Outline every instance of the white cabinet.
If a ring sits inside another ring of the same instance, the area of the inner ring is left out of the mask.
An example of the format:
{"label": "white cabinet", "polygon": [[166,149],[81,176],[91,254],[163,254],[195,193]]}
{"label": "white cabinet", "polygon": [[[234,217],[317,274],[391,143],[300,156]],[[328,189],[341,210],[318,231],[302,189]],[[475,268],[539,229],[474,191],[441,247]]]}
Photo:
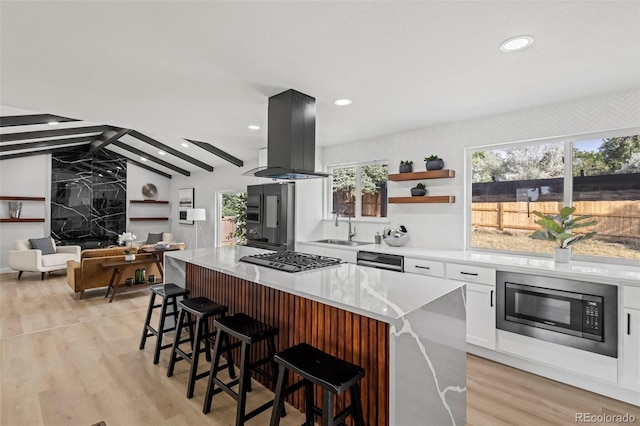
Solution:
{"label": "white cabinet", "polygon": [[493,287],[487,285],[471,283],[466,283],[467,335],[467,342],[472,344],[496,350],[495,304],[495,292]]}
{"label": "white cabinet", "polygon": [[331,247],[327,247],[325,250],[325,256],[339,258],[344,262],[355,264],[357,260],[357,252],[353,250],[343,249],[339,249]]}
{"label": "white cabinet", "polygon": [[327,244],[322,246],[297,242],[297,250],[304,253],[337,258],[341,259],[344,262],[355,264],[357,259],[357,251],[349,249],[345,249],[337,248],[333,245]]}
{"label": "white cabinet", "polygon": [[417,259],[405,257],[404,264],[404,272],[432,276],[440,277],[444,277],[444,263],[440,261],[436,261],[421,259]]}
{"label": "white cabinet", "polygon": [[640,287],[623,286],[623,303],[625,307],[623,311],[622,333],[623,337],[622,370],[620,384],[625,387],[638,391],[640,391]]}
{"label": "white cabinet", "polygon": [[446,278],[462,281],[466,282],[466,317],[467,342],[476,345],[495,350],[496,346],[495,287],[496,273],[495,269],[451,263],[446,264]]}
{"label": "white cabinet", "polygon": [[324,256],[326,255],[326,249],[323,247],[315,245],[301,243],[297,243],[297,247],[296,250],[300,252],[317,255]]}

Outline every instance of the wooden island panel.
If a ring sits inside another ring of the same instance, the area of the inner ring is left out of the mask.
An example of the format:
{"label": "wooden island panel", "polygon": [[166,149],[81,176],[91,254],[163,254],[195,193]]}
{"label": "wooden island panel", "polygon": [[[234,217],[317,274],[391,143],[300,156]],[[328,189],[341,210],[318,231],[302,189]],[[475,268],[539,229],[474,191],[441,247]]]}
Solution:
{"label": "wooden island panel", "polygon": [[[202,267],[186,263],[186,286],[191,292],[190,297],[204,296],[229,307],[229,314],[244,313],[279,328],[279,336],[276,342],[278,351],[299,343],[308,343],[328,353],[363,367],[367,373],[361,382],[363,410],[366,424],[383,426],[389,424],[389,324],[298,296]],[[302,389],[288,397],[288,402],[304,412],[304,398]],[[262,344],[252,349],[252,360],[266,355],[266,345]],[[342,410],[349,399],[345,392],[337,401],[336,413]],[[273,391],[274,385],[257,375],[256,379]],[[316,406],[322,406],[321,394],[316,388]],[[290,373],[289,383],[299,379]],[[239,361],[239,354],[233,354]]]}

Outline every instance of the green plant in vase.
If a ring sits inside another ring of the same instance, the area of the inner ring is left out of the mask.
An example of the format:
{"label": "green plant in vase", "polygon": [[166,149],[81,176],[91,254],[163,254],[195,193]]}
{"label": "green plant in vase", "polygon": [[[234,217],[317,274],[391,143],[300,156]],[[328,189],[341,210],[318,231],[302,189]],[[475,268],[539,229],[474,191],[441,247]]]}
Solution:
{"label": "green plant in vase", "polygon": [[421,183],[417,183],[415,187],[411,189],[411,195],[414,196],[422,196],[426,195],[426,187],[424,183],[420,182]]}
{"label": "green plant in vase", "polygon": [[444,168],[444,161],[437,155],[431,155],[424,158],[425,164],[425,166],[428,171],[433,170],[440,170]]}
{"label": "green plant in vase", "polygon": [[411,160],[401,160],[400,163],[399,169],[399,173],[409,173],[413,171],[413,161]]}
{"label": "green plant in vase", "polygon": [[588,220],[593,216],[587,215],[571,217],[577,208],[565,206],[556,214],[544,214],[538,211],[533,211],[533,213],[540,218],[534,222],[544,229],[536,231],[529,236],[533,239],[551,241],[555,242],[558,246],[555,250],[556,261],[563,262],[568,261],[570,254],[570,247],[577,242],[588,240],[598,233],[593,231],[583,234],[574,234],[573,230],[580,228],[591,227],[596,225],[599,222],[595,220]]}

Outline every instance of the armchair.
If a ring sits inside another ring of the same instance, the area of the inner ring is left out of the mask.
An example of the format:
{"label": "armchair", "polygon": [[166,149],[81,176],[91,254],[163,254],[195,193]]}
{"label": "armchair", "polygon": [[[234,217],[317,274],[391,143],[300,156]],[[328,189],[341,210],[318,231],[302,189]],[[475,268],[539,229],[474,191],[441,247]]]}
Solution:
{"label": "armchair", "polygon": [[43,280],[45,272],[49,272],[57,270],[62,270],[66,269],[68,260],[80,261],[81,246],[56,246],[52,238],[52,244],[56,253],[43,255],[41,250],[37,249],[32,249],[29,240],[25,240],[14,240],[13,249],[8,252],[8,259],[9,267],[19,272],[18,277],[19,280],[24,272],[41,272],[41,280]]}

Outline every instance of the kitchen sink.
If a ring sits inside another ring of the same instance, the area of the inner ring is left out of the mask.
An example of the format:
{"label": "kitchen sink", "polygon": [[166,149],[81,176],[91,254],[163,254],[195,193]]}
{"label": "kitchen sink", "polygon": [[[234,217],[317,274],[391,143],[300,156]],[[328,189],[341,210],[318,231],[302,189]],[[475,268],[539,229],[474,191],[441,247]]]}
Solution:
{"label": "kitchen sink", "polygon": [[352,241],[336,239],[324,239],[320,240],[313,241],[313,242],[339,245],[348,246],[359,246],[363,245],[372,244],[373,243],[357,241]]}

